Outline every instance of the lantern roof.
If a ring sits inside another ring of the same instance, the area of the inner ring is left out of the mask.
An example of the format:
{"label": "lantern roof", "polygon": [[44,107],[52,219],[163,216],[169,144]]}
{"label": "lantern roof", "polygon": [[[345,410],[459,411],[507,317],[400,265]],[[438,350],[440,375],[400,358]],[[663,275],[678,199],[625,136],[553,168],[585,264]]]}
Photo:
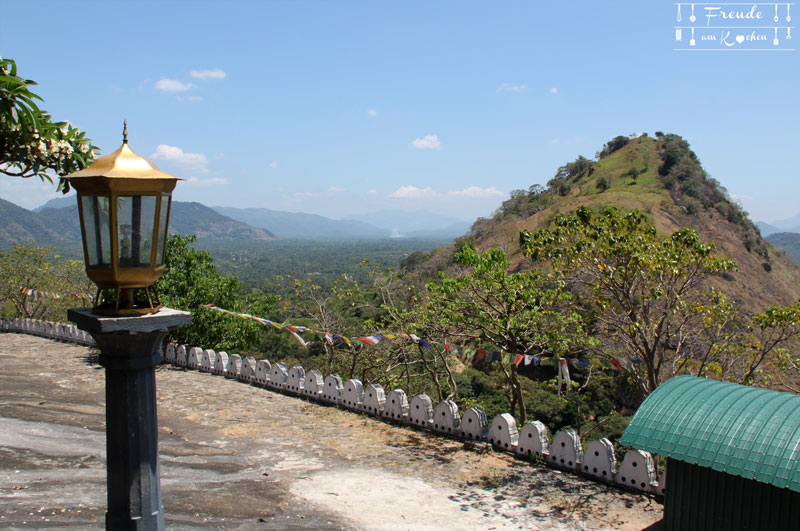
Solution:
{"label": "lantern roof", "polygon": [[127,143],[127,126],[123,132],[123,144],[119,149],[96,160],[88,167],[64,176],[66,180],[88,177],[114,177],[132,179],[168,179],[183,180],[160,170],[152,161],[140,156],[131,150]]}

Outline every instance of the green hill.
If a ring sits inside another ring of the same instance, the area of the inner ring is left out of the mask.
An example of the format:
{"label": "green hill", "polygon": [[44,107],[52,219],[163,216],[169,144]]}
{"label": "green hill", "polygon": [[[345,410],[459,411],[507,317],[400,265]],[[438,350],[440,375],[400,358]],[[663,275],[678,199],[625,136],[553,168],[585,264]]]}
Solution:
{"label": "green hill", "polygon": [[694,228],[705,242],[714,241],[719,254],[735,259],[740,267],[737,273],[715,278],[713,282],[751,311],[760,310],[771,304],[790,304],[800,299],[800,268],[785,257],[769,252],[769,247],[745,212],[730,200],[724,188],[716,181],[708,177],[697,156],[679,135],[656,133],[656,137],[642,136],[637,138],[617,137],[604,146],[593,160],[582,157],[561,167],[546,186],[535,185],[526,190],[516,190],[491,217],[477,220],[469,233],[447,248],[442,248],[427,262],[417,267],[426,272],[452,268],[453,253],[465,243],[471,243],[480,251],[498,246],[507,252],[512,268],[527,267],[518,244],[519,232],[524,229],[532,230],[547,225],[556,214],[570,212],[582,205],[597,209],[613,205],[627,210],[636,209],[646,212],[660,233],[667,234],[683,227]]}

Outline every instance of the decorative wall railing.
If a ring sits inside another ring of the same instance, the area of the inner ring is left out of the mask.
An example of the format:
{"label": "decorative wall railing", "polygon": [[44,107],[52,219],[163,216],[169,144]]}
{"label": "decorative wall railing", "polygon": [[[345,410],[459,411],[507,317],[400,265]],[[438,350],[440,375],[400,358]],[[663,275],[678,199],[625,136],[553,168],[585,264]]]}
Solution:
{"label": "decorative wall railing", "polygon": [[[497,450],[523,457],[537,456],[549,467],[572,472],[594,480],[636,491],[663,496],[666,482],[664,473],[658,478],[653,457],[649,453],[637,450],[627,451],[621,464],[617,463],[613,444],[606,438],[590,441],[584,448],[578,434],[571,428],[558,431],[551,440],[545,425],[538,421],[529,422],[519,429],[513,416],[505,412],[490,421],[480,407],[472,407],[460,415],[458,406],[452,401],[446,400],[434,407],[431,398],[423,393],[410,398],[401,388],[386,392],[380,384],[365,385],[356,378],[345,382],[336,374],[325,376],[317,368],[306,372],[302,366],[287,367],[283,364],[207,349],[167,343],[162,356],[162,362],[224,377],[290,395],[304,398],[450,437],[489,443]],[[89,346],[95,345],[90,335],[72,325],[27,319],[0,319],[0,331],[22,333]]]}

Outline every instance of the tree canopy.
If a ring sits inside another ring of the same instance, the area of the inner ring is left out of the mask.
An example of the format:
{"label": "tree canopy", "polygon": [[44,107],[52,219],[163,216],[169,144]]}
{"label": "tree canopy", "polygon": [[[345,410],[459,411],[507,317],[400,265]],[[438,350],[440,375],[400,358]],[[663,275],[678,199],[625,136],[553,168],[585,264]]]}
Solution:
{"label": "tree canopy", "polygon": [[[18,317],[61,321],[65,319],[67,308],[90,305],[89,297],[95,289],[93,283],[86,277],[84,265],[82,261],[64,259],[58,256],[52,256],[52,249],[36,247],[30,243],[15,245],[11,250],[0,254],[0,295],[6,303],[6,313]],[[73,297],[63,295],[79,295],[78,301]],[[50,295],[38,296],[45,292]],[[32,290],[35,294],[29,294],[28,290]],[[52,295],[57,293],[57,299]]]}
{"label": "tree canopy", "polygon": [[642,212],[635,210],[627,213],[613,207],[597,212],[581,206],[573,214],[557,216],[553,224],[534,233],[524,231],[519,235],[523,253],[536,261],[551,261],[556,272],[567,281],[572,283],[595,312],[600,332],[619,345],[627,355],[642,362],[629,369],[643,397],[654,390],[661,382],[672,375],[676,359],[687,354],[688,341],[699,317],[693,305],[705,300],[702,281],[711,275],[736,269],[735,261],[716,256],[713,244],[703,243],[695,231],[686,227],[666,237],[660,237]]}
{"label": "tree canopy", "polygon": [[194,249],[191,245],[197,237],[170,234],[166,242],[165,265],[165,274],[155,282],[155,287],[164,305],[193,313],[192,325],[177,328],[171,332],[170,339],[178,343],[184,343],[205,348],[249,350],[258,341],[259,325],[247,320],[225,316],[203,308],[210,303],[235,311],[239,304],[239,282],[234,276],[222,276],[214,266],[212,255],[208,252]]}
{"label": "tree canopy", "polygon": [[[557,358],[585,350],[593,341],[586,332],[584,320],[572,300],[572,296],[559,278],[532,270],[510,273],[506,254],[501,249],[493,249],[481,254],[467,245],[456,256],[457,263],[469,268],[462,276],[450,277],[441,272],[439,281],[427,285],[430,298],[428,305],[435,309],[430,314],[440,321],[440,326],[455,325],[452,336],[463,341],[484,342],[496,347],[509,354],[518,355],[547,353]],[[522,423],[526,417],[524,396],[515,363],[500,362],[512,391],[511,405],[512,415],[518,407]]]}

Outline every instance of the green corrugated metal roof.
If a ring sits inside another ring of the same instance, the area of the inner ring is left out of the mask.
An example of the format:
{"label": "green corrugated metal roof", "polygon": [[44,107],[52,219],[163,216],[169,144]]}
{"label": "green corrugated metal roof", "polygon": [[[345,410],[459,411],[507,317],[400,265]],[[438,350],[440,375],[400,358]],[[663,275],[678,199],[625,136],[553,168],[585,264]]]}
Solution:
{"label": "green corrugated metal roof", "polygon": [[800,492],[800,395],[756,388],[690,376],[680,376],[668,380],[649,395],[639,408],[622,436],[622,444],[668,457]]}

